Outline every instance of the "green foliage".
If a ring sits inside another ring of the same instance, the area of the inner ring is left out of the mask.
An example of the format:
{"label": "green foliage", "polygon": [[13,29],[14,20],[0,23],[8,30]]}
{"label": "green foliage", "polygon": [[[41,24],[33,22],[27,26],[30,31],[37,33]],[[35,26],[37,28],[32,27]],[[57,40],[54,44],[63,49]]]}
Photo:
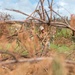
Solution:
{"label": "green foliage", "polygon": [[11,46],[11,44],[9,42],[6,46],[6,50],[8,50]]}
{"label": "green foliage", "polygon": [[61,45],[63,46],[58,47],[58,51],[61,52],[65,52],[70,50],[70,48],[65,45]]}
{"label": "green foliage", "polygon": [[61,28],[63,29],[58,29],[56,35],[56,37],[63,37],[67,38],[71,36],[71,31],[69,29]]}
{"label": "green foliage", "polygon": [[62,63],[60,61],[60,59],[59,61],[56,57],[53,61],[52,65],[53,75],[63,75],[64,74],[63,71]]}
{"label": "green foliage", "polygon": [[69,46],[68,48],[66,45],[60,45],[62,46],[58,45],[52,43],[50,46],[51,49],[54,49],[59,52],[67,52],[71,50]]}
{"label": "green foliage", "polygon": [[50,45],[51,50],[52,49],[58,49],[58,46],[52,43]]}
{"label": "green foliage", "polygon": [[75,41],[75,36],[72,36],[71,38],[74,43]]}
{"label": "green foliage", "polygon": [[23,51],[21,54],[21,55],[26,56],[28,55],[28,52],[27,51]]}

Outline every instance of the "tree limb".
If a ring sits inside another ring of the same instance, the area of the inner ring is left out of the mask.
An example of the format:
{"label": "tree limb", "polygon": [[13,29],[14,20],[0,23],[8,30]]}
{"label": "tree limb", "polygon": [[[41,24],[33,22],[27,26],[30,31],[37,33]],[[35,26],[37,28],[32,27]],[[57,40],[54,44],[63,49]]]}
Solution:
{"label": "tree limb", "polygon": [[[16,63],[22,63],[29,62],[27,63],[39,62],[45,60],[50,60],[51,61],[55,58],[51,57],[38,57],[40,58],[36,58],[24,59],[18,59],[18,62]],[[16,60],[7,60],[5,61],[0,61],[0,65],[7,65],[12,64],[16,62]],[[68,64],[71,65],[69,64],[75,65],[75,62],[70,60],[65,60],[64,63]]]}
{"label": "tree limb", "polygon": [[39,19],[27,14],[18,10],[12,9],[7,9],[5,10],[13,11],[19,13],[20,13],[26,16],[30,16],[32,18],[41,22],[46,23],[46,22],[41,19]]}

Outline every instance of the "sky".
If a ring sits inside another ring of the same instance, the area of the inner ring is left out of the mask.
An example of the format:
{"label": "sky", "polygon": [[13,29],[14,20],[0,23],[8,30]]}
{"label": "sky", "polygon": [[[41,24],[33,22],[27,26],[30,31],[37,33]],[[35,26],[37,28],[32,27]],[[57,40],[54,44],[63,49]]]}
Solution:
{"label": "sky", "polygon": [[[34,11],[39,0],[0,0],[0,12],[4,12],[9,14],[13,16],[13,19],[18,20],[23,20],[27,17],[23,15],[18,13],[5,10],[5,8],[12,9],[16,9],[24,12],[28,14],[32,13]],[[54,2],[53,9],[61,15],[68,16],[70,17],[71,14],[75,14],[75,0],[54,0]],[[47,5],[47,1],[46,3],[47,0],[45,0],[45,1],[44,5],[46,10],[49,10]]]}

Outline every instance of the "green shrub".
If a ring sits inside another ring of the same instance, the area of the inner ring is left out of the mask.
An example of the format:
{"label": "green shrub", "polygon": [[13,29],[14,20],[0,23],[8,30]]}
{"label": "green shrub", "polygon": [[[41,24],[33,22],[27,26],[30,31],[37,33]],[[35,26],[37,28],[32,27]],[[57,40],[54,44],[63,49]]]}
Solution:
{"label": "green shrub", "polygon": [[62,28],[60,31],[58,28],[56,35],[54,36],[59,37],[63,37],[67,38],[71,36],[71,31],[68,29]]}

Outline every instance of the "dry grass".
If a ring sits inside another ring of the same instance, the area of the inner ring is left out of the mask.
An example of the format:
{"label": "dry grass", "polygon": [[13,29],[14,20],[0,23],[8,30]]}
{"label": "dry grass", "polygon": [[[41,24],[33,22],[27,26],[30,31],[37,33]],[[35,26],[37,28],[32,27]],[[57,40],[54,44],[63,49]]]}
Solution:
{"label": "dry grass", "polygon": [[[56,55],[53,57],[57,57],[56,58],[52,60],[46,59],[42,61],[38,62],[25,63],[21,63],[12,65],[9,65],[9,68],[5,66],[5,67],[3,70],[1,66],[0,68],[0,74],[3,75],[67,75],[67,72],[64,61],[63,60],[65,59],[61,58],[59,59]],[[11,67],[13,67],[13,70],[11,70]],[[15,66],[15,67],[12,66],[16,65]]]}
{"label": "dry grass", "polygon": [[[17,44],[19,44],[19,46],[24,48],[22,52],[25,51],[27,52],[28,56],[28,57],[32,57],[39,56],[44,55],[42,56],[46,55],[46,54],[48,51],[50,47],[50,34],[51,34],[52,37],[56,32],[55,33],[56,29],[54,27],[55,31],[51,31],[52,33],[49,33],[49,32],[48,28],[49,30],[48,26],[44,26],[45,28],[44,27],[44,31],[43,33],[40,29],[40,25],[39,27],[37,26],[36,25],[34,22],[32,22],[29,27],[23,25],[21,29],[21,26],[19,25],[18,29],[19,30],[14,33],[17,33],[18,32],[18,36],[17,37],[13,37],[13,36],[7,39],[7,36],[3,34],[1,38],[0,39],[1,42],[0,43],[1,49],[6,50],[13,52],[14,51]],[[6,26],[9,28],[10,33],[9,31],[9,35],[11,32],[12,31],[14,30],[11,30],[12,26],[10,27],[8,27],[10,25]],[[7,46],[8,45],[11,40],[11,44],[10,42],[11,45],[8,49]],[[15,26],[17,29],[16,25],[17,25],[18,26],[18,24],[17,24],[15,24]],[[19,43],[16,42],[19,40]]]}
{"label": "dry grass", "polygon": [[[29,63],[21,63],[12,65],[8,65],[8,68],[6,65],[5,67],[3,66],[0,67],[0,75],[70,75],[66,73],[68,72],[68,71],[66,67],[65,66],[64,59],[62,55],[59,55],[53,52],[52,55],[54,59],[53,60],[49,60],[47,59],[39,62],[33,63],[35,62]],[[42,54],[45,56],[46,53],[47,55],[46,50],[48,50],[48,44],[50,40],[50,36],[48,31],[46,30],[45,32],[45,29],[43,34],[41,31],[36,33],[36,29],[35,25],[33,26],[31,26],[30,29],[27,29],[23,26],[19,32],[18,33],[17,39],[15,37],[15,40],[11,42],[11,46],[8,50],[12,52],[13,52],[17,43],[17,40],[18,39],[21,44],[20,46],[24,47],[24,51],[27,51],[28,53],[28,55],[26,56],[33,57],[40,56]],[[0,44],[3,50],[5,50],[7,46],[7,45],[9,42],[4,34],[0,39]],[[51,29],[52,33],[50,33],[51,35],[52,36],[56,34],[56,28],[54,28],[55,30],[54,32],[53,28]],[[58,44],[60,43],[63,44],[63,42],[64,41],[59,42],[58,40],[57,42],[53,42]],[[65,42],[64,43],[66,43],[66,39],[62,38]],[[74,68],[73,70],[72,74],[73,73],[72,75],[74,74]],[[69,43],[68,47],[70,45],[70,41]],[[52,54],[50,53],[48,52],[48,54]],[[68,69],[70,69],[69,67]]]}
{"label": "dry grass", "polygon": [[[44,47],[43,46],[42,43],[44,44],[45,47],[44,48],[46,48],[47,46],[46,43],[43,43],[43,40],[46,40],[47,43],[47,38],[44,38],[46,35],[45,36],[44,35],[42,36],[42,34],[38,34],[38,33],[37,34],[35,29],[36,29],[35,26],[30,27],[30,30],[27,29],[24,29],[24,27],[22,27],[21,31],[24,31],[19,33],[18,33],[18,38],[21,41],[21,43],[25,48],[28,52],[29,53],[29,57],[33,57],[36,56],[37,53],[39,55],[39,53],[41,52],[42,48]],[[42,39],[43,36],[43,39]],[[40,36],[41,36],[41,37]]]}
{"label": "dry grass", "polygon": [[[32,35],[32,38],[31,35],[27,30],[23,32],[18,34],[18,37],[21,42],[21,44],[25,47],[29,54],[29,56],[34,56],[35,54],[35,50],[40,50],[40,44],[38,39],[36,35]],[[35,40],[36,40],[36,41],[35,42]]]}

